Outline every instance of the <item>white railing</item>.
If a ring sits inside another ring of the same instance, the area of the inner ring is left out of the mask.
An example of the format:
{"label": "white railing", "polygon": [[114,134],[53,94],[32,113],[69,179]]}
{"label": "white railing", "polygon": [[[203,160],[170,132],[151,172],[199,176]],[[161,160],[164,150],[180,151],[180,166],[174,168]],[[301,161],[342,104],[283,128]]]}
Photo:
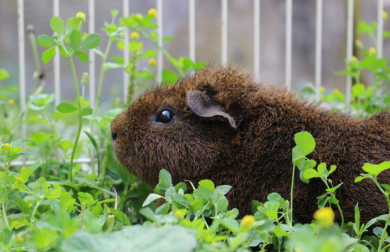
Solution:
{"label": "white railing", "polygon": [[[18,18],[19,68],[20,102],[21,110],[25,112],[26,106],[25,55],[24,20],[24,0],[18,0]],[[291,90],[292,62],[292,46],[293,0],[285,0],[286,6],[285,57],[285,84],[287,89]],[[322,58],[322,24],[323,0],[317,0],[316,16],[315,85],[317,92],[317,97],[320,97],[321,78],[322,74],[321,66]],[[258,76],[261,70],[260,61],[260,20],[261,0],[253,0],[254,18],[254,37],[253,52],[254,67],[253,72]],[[221,28],[222,32],[221,41],[221,65],[227,65],[228,59],[228,0],[221,0],[222,9]],[[353,35],[353,18],[354,0],[347,0],[346,41],[346,58],[350,59],[352,57]],[[190,59],[195,60],[196,56],[195,51],[195,0],[189,0],[189,55]],[[382,57],[383,33],[383,18],[384,0],[377,0],[377,49],[378,57]],[[96,99],[95,78],[95,56],[93,51],[89,51],[89,56],[89,99],[92,105]],[[55,103],[57,106],[60,102],[60,66],[59,53],[57,53],[54,59],[54,81]],[[156,0],[156,7],[158,14],[157,20],[159,39],[158,43],[162,47],[163,29],[163,0]],[[95,0],[88,0],[88,28],[90,33],[94,32],[95,18]],[[163,54],[159,50],[157,60],[157,80],[159,83],[162,79],[163,59]],[[350,76],[346,76],[346,99],[348,105],[351,98],[351,90],[352,80]],[[124,70],[123,81],[123,98],[125,102],[129,80],[128,75]],[[53,16],[60,16],[60,0],[53,0]],[[125,39],[125,44],[123,53],[125,64],[128,64],[129,55],[128,46],[128,40]],[[129,16],[129,4],[130,0],[123,0],[123,16]],[[23,122],[21,137],[26,138],[26,126]],[[129,38],[129,31],[127,27],[125,30],[125,37]]]}

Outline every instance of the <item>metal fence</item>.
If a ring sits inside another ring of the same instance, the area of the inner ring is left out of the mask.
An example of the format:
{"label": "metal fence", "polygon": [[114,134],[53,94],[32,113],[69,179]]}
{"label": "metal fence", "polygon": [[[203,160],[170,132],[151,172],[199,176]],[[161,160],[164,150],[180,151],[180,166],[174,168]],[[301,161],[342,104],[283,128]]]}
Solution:
{"label": "metal fence", "polygon": [[[19,54],[19,72],[20,102],[21,110],[25,112],[26,106],[26,86],[25,65],[24,4],[24,0],[18,0],[18,32]],[[321,79],[322,43],[322,26],[323,0],[316,0],[316,6],[315,71],[315,85],[318,99],[320,96]],[[285,70],[285,84],[287,89],[291,90],[292,40],[292,14],[293,0],[285,0],[286,4],[286,13]],[[253,46],[254,74],[260,75],[261,71],[260,66],[260,30],[261,0],[253,0],[254,21],[254,28],[253,32],[254,36]],[[221,59],[222,65],[227,64],[228,56],[228,0],[221,0],[221,29],[222,33],[221,40]],[[353,36],[354,26],[353,28],[354,0],[347,0],[346,40],[346,58],[352,58]],[[189,58],[195,61],[196,54],[195,49],[195,0],[189,0],[189,28]],[[378,57],[382,57],[383,33],[383,18],[382,14],[384,7],[384,0],[377,0],[377,53]],[[90,78],[89,100],[93,105],[96,99],[95,78],[95,57],[94,52],[90,49],[89,56],[89,74]],[[61,99],[60,94],[60,65],[59,54],[57,52],[53,62],[54,68],[54,81],[55,105],[59,104]],[[157,20],[159,39],[159,45],[162,46],[163,22],[163,0],[156,0],[156,7],[158,14]],[[88,31],[93,34],[95,23],[95,0],[88,0]],[[157,81],[160,82],[162,78],[163,60],[163,55],[159,50],[157,60]],[[349,103],[351,98],[351,90],[352,80],[350,76],[346,76],[346,102]],[[128,74],[124,70],[123,81],[123,98],[126,102],[126,95],[129,82]],[[60,16],[60,0],[53,0],[53,16]],[[123,56],[125,61],[125,65],[129,63],[128,40],[125,40]],[[129,4],[130,0],[123,0],[123,16],[129,16],[130,11]],[[26,139],[26,124],[22,124],[22,137]],[[127,27],[125,30],[125,38],[129,37],[129,31]]]}

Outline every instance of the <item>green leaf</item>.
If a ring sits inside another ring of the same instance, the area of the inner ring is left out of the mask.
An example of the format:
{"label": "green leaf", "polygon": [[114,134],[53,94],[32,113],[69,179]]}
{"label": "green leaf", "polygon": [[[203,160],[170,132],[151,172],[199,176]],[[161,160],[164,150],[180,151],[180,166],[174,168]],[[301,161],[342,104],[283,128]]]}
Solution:
{"label": "green leaf", "polygon": [[355,228],[356,235],[359,235],[360,223],[360,211],[358,206],[358,202],[355,207],[355,224],[356,230]]}
{"label": "green leaf", "polygon": [[9,76],[8,72],[4,69],[0,68],[0,80],[3,80],[9,78]]}
{"label": "green leaf", "polygon": [[75,56],[78,56],[80,61],[83,62],[88,62],[89,60],[89,56],[86,52],[78,50],[76,51],[75,52]]}
{"label": "green leaf", "polygon": [[93,114],[93,112],[92,108],[83,108],[81,112],[82,115],[85,116]]}
{"label": "green leaf", "polygon": [[80,21],[77,17],[72,17],[67,20],[65,31],[65,34],[68,34],[72,32],[73,30],[78,28]]}
{"label": "green leaf", "polygon": [[369,177],[371,175],[367,174],[364,174],[366,175],[356,177],[354,181],[356,183],[360,182],[364,179]]}
{"label": "green leaf", "polygon": [[84,50],[88,49],[92,49],[98,46],[101,40],[101,36],[99,34],[91,33],[93,34],[89,34],[82,43],[80,47],[80,49]]}
{"label": "green leaf", "polygon": [[272,231],[277,237],[286,236],[288,236],[287,232],[283,230],[280,226],[276,226],[274,231]]}
{"label": "green leaf", "polygon": [[159,176],[159,181],[169,186],[172,186],[172,179],[171,175],[167,170],[163,169],[161,171],[160,169]]}
{"label": "green leaf", "polygon": [[300,151],[303,156],[306,156],[311,153],[314,149],[316,144],[314,139],[312,135],[308,132],[304,131],[306,132],[300,132],[296,134],[295,135],[294,137],[296,144]]}
{"label": "green leaf", "polygon": [[42,57],[41,58],[44,63],[45,64],[46,64],[55,56],[56,52],[55,47],[52,47],[46,50],[42,53]]}
{"label": "green leaf", "polygon": [[68,239],[64,239],[59,250],[66,252],[101,252],[120,251],[143,252],[161,251],[178,252],[190,252],[194,251],[197,245],[197,241],[194,235],[191,235],[184,227],[178,226],[163,226],[165,227],[148,226],[134,225],[136,226],[125,227],[117,232],[112,232],[108,234],[92,234],[85,232],[79,232],[74,234]]}
{"label": "green leaf", "polygon": [[215,193],[219,193],[223,195],[226,195],[232,188],[232,186],[228,185],[219,185],[221,186],[217,186],[215,189]]}
{"label": "green leaf", "polygon": [[22,144],[23,140],[24,139],[19,139],[17,140],[16,140],[10,143],[11,146],[16,147],[20,146]]}
{"label": "green leaf", "polygon": [[187,185],[183,182],[179,182],[175,187],[175,189],[178,193],[180,188],[181,189],[182,189],[184,193],[187,189]]}
{"label": "green leaf", "polygon": [[382,187],[386,190],[390,192],[390,185],[386,184],[381,184]]}
{"label": "green leaf", "polygon": [[203,204],[202,200],[201,199],[197,199],[193,201],[189,204],[189,206],[190,210],[194,212],[196,212],[202,210],[204,205]]}
{"label": "green leaf", "polygon": [[199,187],[202,187],[213,192],[214,192],[215,188],[214,183],[210,180],[206,180],[208,179],[199,181]]}
{"label": "green leaf", "polygon": [[352,89],[352,93],[354,97],[360,97],[364,95],[365,90],[365,86],[363,84],[359,83],[358,83],[354,85],[353,85]]}
{"label": "green leaf", "polygon": [[56,107],[57,111],[61,112],[62,113],[71,113],[77,111],[78,109],[74,106],[68,103],[62,103],[60,104]]}
{"label": "green leaf", "polygon": [[41,162],[41,160],[37,160],[33,165],[32,167],[28,169],[23,169],[25,170],[21,171],[19,177],[23,179],[25,183],[27,181],[31,173],[35,171],[39,166],[40,168]]}
{"label": "green leaf", "polygon": [[329,175],[335,171],[337,167],[335,166],[337,165],[331,165],[330,169],[328,173],[328,175]]}
{"label": "green leaf", "polygon": [[175,72],[169,70],[163,69],[162,72],[162,83],[165,84],[174,84],[178,81],[178,77]]}
{"label": "green leaf", "polygon": [[303,177],[307,179],[315,178],[317,177],[321,177],[318,173],[318,172],[313,169],[309,169],[307,170],[303,173]]}
{"label": "green leaf", "polygon": [[156,214],[167,214],[169,210],[169,205],[168,203],[164,203],[164,204],[157,208],[155,211]]}
{"label": "green leaf", "polygon": [[81,41],[81,36],[82,38],[80,31],[79,31],[77,29],[73,30],[70,34],[70,38],[69,36],[70,40],[71,48],[76,51]]}
{"label": "green leaf", "polygon": [[327,163],[323,163],[319,164],[317,170],[318,170],[318,174],[321,178],[324,173],[327,173],[326,164]]}
{"label": "green leaf", "polygon": [[162,196],[158,194],[152,193],[150,194],[149,195],[144,202],[143,201],[142,207],[144,207],[148,205],[152,202],[156,200],[157,199],[162,198]]}
{"label": "green leaf", "polygon": [[50,22],[50,27],[51,27],[53,31],[60,35],[64,35],[64,21],[59,17],[53,17]]}
{"label": "green leaf", "polygon": [[325,190],[328,192],[335,192],[343,183],[343,182],[338,185],[334,187],[327,189]]}
{"label": "green leaf", "polygon": [[45,47],[49,47],[56,46],[57,44],[50,36],[46,35],[41,35],[37,37],[37,41],[40,46]]}
{"label": "green leaf", "polygon": [[[73,142],[72,142],[68,140],[63,140],[65,141],[61,141],[59,145],[59,146],[62,150],[66,152],[67,151],[71,149],[72,149],[73,145]],[[85,130],[84,132],[86,133]]]}

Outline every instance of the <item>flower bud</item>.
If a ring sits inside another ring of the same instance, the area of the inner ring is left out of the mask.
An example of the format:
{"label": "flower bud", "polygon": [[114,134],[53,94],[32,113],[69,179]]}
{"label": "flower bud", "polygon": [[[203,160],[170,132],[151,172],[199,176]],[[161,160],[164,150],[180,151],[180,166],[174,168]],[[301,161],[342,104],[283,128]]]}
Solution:
{"label": "flower bud", "polygon": [[369,55],[371,56],[375,56],[377,53],[375,48],[371,47],[369,50]]}
{"label": "flower bud", "polygon": [[157,17],[157,10],[153,8],[149,10],[148,13],[149,15],[153,15],[156,19]]}
{"label": "flower bud", "polygon": [[254,216],[252,215],[246,215],[246,217],[245,215],[241,221],[241,226],[244,227],[248,228],[251,227],[255,220]]}
{"label": "flower bud", "polygon": [[5,152],[9,151],[10,149],[10,144],[8,143],[4,143],[1,147],[1,149]]}
{"label": "flower bud", "polygon": [[134,40],[138,40],[140,37],[140,36],[137,32],[133,32],[130,34],[130,38]]}
{"label": "flower bud", "polygon": [[88,84],[89,76],[87,72],[85,72],[82,74],[82,78],[81,82],[82,86],[86,86]]}
{"label": "flower bud", "polygon": [[85,22],[86,21],[86,17],[85,13],[81,12],[78,12],[76,15],[76,16],[80,21]]}
{"label": "flower bud", "polygon": [[156,59],[152,58],[150,59],[149,60],[149,65],[153,67],[155,67],[157,63]]}
{"label": "flower bud", "polygon": [[329,207],[326,207],[319,209],[315,212],[314,217],[314,219],[318,220],[321,226],[326,228],[330,227],[333,223],[335,216],[335,214],[333,210]]}

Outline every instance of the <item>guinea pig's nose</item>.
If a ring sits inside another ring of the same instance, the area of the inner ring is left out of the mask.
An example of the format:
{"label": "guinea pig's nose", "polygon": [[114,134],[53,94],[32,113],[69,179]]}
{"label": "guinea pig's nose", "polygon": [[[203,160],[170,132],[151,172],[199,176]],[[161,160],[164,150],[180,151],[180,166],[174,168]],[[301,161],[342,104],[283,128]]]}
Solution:
{"label": "guinea pig's nose", "polygon": [[111,133],[112,139],[114,142],[117,138],[117,133],[113,131]]}

